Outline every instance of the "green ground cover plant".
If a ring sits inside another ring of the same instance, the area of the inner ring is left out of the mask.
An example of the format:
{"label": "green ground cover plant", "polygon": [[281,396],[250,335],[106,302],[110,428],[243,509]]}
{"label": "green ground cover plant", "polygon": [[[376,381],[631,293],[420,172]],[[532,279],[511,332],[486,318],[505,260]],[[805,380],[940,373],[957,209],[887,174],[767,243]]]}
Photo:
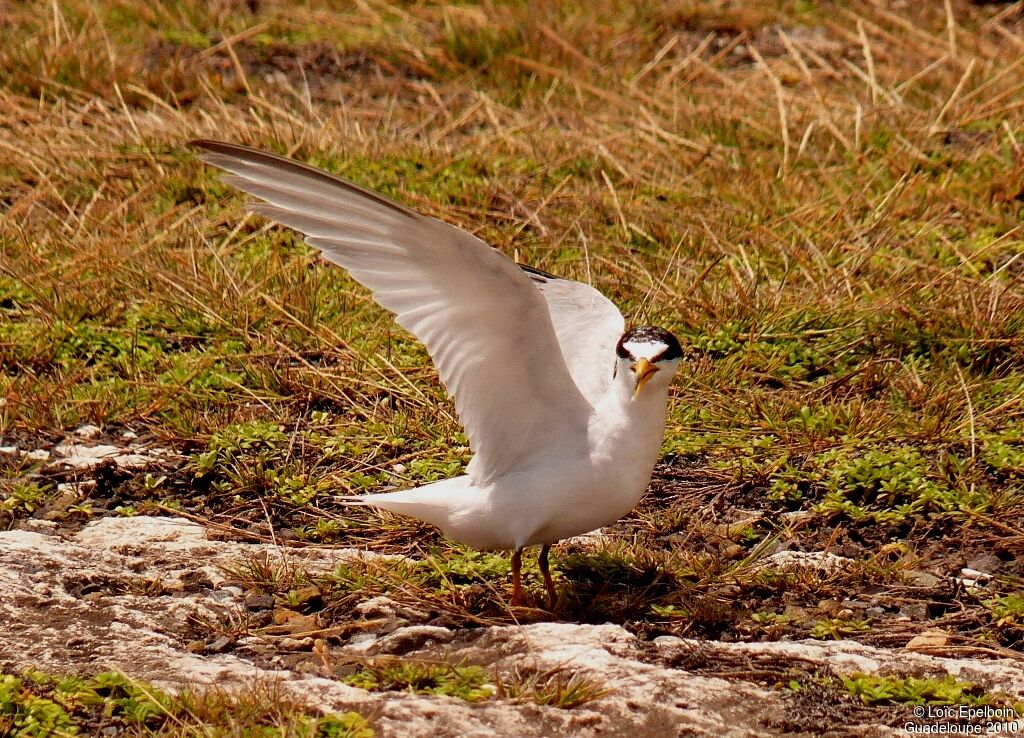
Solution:
{"label": "green ground cover plant", "polygon": [[13,738],[41,738],[105,734],[109,729],[124,735],[188,738],[203,736],[243,736],[250,738],[372,738],[374,732],[363,718],[354,712],[320,716],[274,685],[254,684],[251,689],[228,693],[214,689],[171,696],[151,686],[130,680],[119,674],[107,672],[88,677],[58,677],[42,673],[0,674],[0,731]]}

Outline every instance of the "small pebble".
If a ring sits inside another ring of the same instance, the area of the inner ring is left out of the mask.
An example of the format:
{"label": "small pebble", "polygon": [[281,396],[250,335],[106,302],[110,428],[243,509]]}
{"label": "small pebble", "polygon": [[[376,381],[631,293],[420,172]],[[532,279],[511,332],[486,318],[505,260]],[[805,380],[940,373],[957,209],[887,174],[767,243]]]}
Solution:
{"label": "small pebble", "polygon": [[905,649],[910,651],[921,650],[925,650],[944,647],[949,644],[950,640],[949,634],[941,630],[935,629],[931,629],[915,636],[906,644]]}
{"label": "small pebble", "polygon": [[1003,563],[999,557],[992,553],[984,553],[968,561],[967,566],[972,569],[989,574],[997,573],[1002,568]]}
{"label": "small pebble", "polygon": [[99,427],[93,424],[85,424],[74,430],[74,435],[83,438],[89,439],[94,438],[100,435],[102,431]]}
{"label": "small pebble", "polygon": [[903,578],[906,583],[912,586],[923,587],[934,587],[941,583],[941,578],[930,572],[921,570],[911,570],[903,572]]}
{"label": "small pebble", "polygon": [[206,645],[204,651],[212,653],[221,653],[229,649],[232,644],[232,640],[225,636],[221,636],[208,645]]}
{"label": "small pebble", "polygon": [[722,557],[726,560],[734,560],[739,559],[747,552],[741,545],[734,543],[729,543],[722,548],[721,553]]}
{"label": "small pebble", "polygon": [[252,610],[268,610],[274,608],[274,599],[272,595],[262,594],[257,595],[251,595],[245,598],[244,603],[247,609]]}
{"label": "small pebble", "polygon": [[927,620],[927,609],[925,605],[917,603],[913,603],[904,606],[900,608],[899,612],[901,616],[914,620]]}
{"label": "small pebble", "polygon": [[652,642],[659,647],[673,647],[682,645],[684,643],[683,639],[676,636],[666,635],[655,637]]}
{"label": "small pebble", "polygon": [[313,638],[309,637],[298,639],[287,637],[279,641],[279,646],[284,650],[290,650],[294,651],[303,650],[311,650],[313,646]]}
{"label": "small pebble", "polygon": [[977,581],[989,579],[992,576],[987,573],[968,567],[964,567],[961,571],[961,577],[965,580],[965,584],[968,579]]}

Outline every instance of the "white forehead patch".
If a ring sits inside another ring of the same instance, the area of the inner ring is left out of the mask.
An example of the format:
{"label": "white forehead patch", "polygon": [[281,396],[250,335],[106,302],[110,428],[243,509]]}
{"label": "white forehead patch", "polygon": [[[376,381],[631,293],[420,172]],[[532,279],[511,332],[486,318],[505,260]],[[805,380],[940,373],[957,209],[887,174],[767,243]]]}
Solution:
{"label": "white forehead patch", "polygon": [[650,360],[667,350],[669,346],[662,342],[624,342],[622,345],[623,349],[632,357],[636,359],[643,358]]}

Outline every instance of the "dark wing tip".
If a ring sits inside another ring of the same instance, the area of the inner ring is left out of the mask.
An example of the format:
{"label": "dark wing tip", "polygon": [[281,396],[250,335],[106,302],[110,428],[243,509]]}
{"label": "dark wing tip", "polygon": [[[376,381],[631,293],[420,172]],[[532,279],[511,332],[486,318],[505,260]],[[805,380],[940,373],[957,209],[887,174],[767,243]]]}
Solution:
{"label": "dark wing tip", "polygon": [[262,151],[243,145],[208,139],[193,139],[188,142],[188,145],[193,148],[199,149],[203,152],[214,153],[245,157],[262,156],[276,156]]}
{"label": "dark wing tip", "polygon": [[531,266],[520,263],[516,264],[525,272],[531,276],[534,280],[542,283],[548,280],[561,280],[562,278],[550,273]]}

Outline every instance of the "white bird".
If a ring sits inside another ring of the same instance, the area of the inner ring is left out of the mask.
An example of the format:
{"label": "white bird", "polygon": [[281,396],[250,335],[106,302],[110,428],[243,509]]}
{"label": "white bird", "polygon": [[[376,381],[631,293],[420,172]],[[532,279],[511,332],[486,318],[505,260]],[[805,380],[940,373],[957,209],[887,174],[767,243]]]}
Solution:
{"label": "white bird", "polygon": [[414,489],[346,498],[350,502],[411,516],[436,526],[448,537],[482,550],[512,549],[513,604],[522,606],[521,559],[524,547],[542,545],[538,561],[551,608],[557,598],[547,561],[551,543],[611,524],[634,508],[648,485],[664,435],[668,389],[682,358],[680,343],[670,332],[654,327],[628,329],[618,308],[592,287],[520,265],[464,230],[424,215],[348,181],[299,162],[238,145],[202,140],[193,142],[203,160],[230,173],[224,180],[265,202],[250,205],[251,210],[303,233],[306,241],[372,291],[375,301],[395,314],[397,322],[424,343],[454,403],[474,453],[464,475]]}

